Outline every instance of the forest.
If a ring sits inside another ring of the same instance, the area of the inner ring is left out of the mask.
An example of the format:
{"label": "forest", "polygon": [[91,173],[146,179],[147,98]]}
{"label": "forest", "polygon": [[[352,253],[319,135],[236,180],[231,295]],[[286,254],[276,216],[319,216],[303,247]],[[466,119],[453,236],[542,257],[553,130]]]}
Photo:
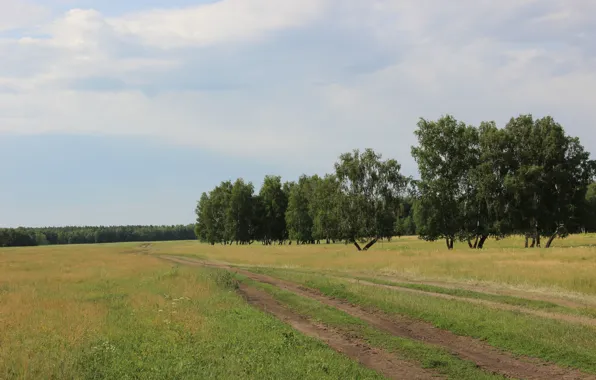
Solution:
{"label": "forest", "polygon": [[190,240],[195,238],[194,225],[179,225],[175,226],[136,226],[82,227],[62,227],[30,228],[0,229],[0,247],[31,246],[65,244],[87,244],[125,242]]}
{"label": "forest", "polygon": [[493,122],[483,122],[478,126],[468,125],[447,114],[436,121],[420,119],[415,134],[419,143],[410,150],[418,166],[419,179],[401,175],[401,166],[396,160],[387,159],[370,149],[342,154],[334,166],[334,172],[323,176],[301,176],[297,181],[283,182],[280,176],[266,176],[257,194],[253,185],[241,179],[223,182],[207,193],[203,193],[196,207],[196,234],[199,240],[212,244],[251,244],[256,241],[266,244],[319,244],[339,241],[352,244],[359,250],[367,250],[379,240],[414,234],[427,241],[444,239],[447,249],[453,249],[454,241],[466,242],[471,249],[482,249],[489,238],[501,239],[511,235],[525,236],[525,247],[550,247],[556,237],[563,238],[572,233],[596,231],[596,163],[577,138],[567,135],[563,127],[551,117],[535,119],[530,114],[513,118],[501,129]]}

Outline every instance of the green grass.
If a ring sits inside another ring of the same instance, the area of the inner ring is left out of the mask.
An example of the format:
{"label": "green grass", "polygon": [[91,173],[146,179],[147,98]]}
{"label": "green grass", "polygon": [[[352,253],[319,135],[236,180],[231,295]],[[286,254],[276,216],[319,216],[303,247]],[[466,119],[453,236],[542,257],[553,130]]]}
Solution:
{"label": "green grass", "polygon": [[0,379],[282,379],[382,379],[381,375],[336,352],[321,342],[299,333],[279,320],[250,306],[235,292],[239,282],[229,273],[221,270],[202,268],[178,267],[157,259],[141,255],[120,255],[98,250],[93,256],[71,252],[65,253],[55,247],[51,254],[34,249],[9,253],[0,251]]}
{"label": "green grass", "polygon": [[278,300],[296,312],[331,327],[347,332],[352,336],[367,342],[371,346],[385,349],[386,351],[394,353],[403,358],[414,362],[418,362],[421,367],[434,370],[450,379],[465,380],[504,379],[504,376],[488,373],[477,368],[474,363],[460,359],[441,348],[394,336],[376,329],[361,320],[336,309],[322,304],[315,300],[309,299],[267,284],[256,282],[241,275],[237,275],[241,281],[270,293]]}
{"label": "green grass", "polygon": [[515,312],[492,309],[458,300],[447,300],[429,296],[400,292],[351,283],[346,281],[314,274],[295,273],[289,270],[280,270],[262,269],[261,271],[274,276],[299,283],[318,290],[328,296],[346,300],[352,303],[382,311],[388,314],[398,314],[429,322],[439,328],[451,331],[459,335],[468,336],[483,340],[492,346],[518,354],[536,357],[562,365],[576,368],[596,374],[596,329],[589,327],[534,317]]}
{"label": "green grass", "polygon": [[410,289],[419,290],[424,292],[450,295],[464,298],[477,299],[517,306],[538,310],[591,317],[596,317],[596,310],[591,308],[575,308],[567,307],[543,300],[534,300],[518,297],[506,295],[492,294],[457,288],[448,288],[424,284],[400,283],[377,278],[367,277],[355,277],[353,278],[378,284]]}
{"label": "green grass", "polygon": [[[205,300],[194,301],[172,295],[167,299],[180,300],[174,305],[176,310],[154,310],[152,314],[138,313],[126,303],[126,297],[116,293],[103,299],[110,311],[108,315],[110,331],[90,342],[83,348],[78,361],[80,372],[85,379],[167,379],[250,378],[254,379],[273,378],[381,378],[376,374],[337,354],[321,343],[292,331],[290,327],[271,317],[248,306],[233,292],[235,285],[228,273],[215,270],[198,270],[196,274],[185,274],[189,276],[196,276],[197,281],[209,280],[219,284],[220,288]],[[205,321],[200,330],[194,332],[170,316],[182,311],[189,309],[201,314]],[[146,282],[158,295],[167,289]],[[156,321],[156,312],[161,318]]]}

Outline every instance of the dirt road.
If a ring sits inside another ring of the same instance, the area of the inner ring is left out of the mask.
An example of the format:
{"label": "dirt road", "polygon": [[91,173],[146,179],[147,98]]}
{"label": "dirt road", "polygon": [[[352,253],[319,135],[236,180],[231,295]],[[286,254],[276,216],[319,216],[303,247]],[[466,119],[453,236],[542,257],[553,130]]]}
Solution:
{"label": "dirt road", "polygon": [[[532,358],[518,358],[509,353],[501,351],[478,340],[468,337],[456,335],[449,331],[436,328],[429,323],[411,319],[403,316],[389,315],[374,311],[366,310],[358,306],[343,301],[328,297],[315,290],[287,281],[222,264],[212,263],[182,257],[160,256],[164,259],[184,265],[215,267],[239,273],[253,280],[271,285],[320,302],[358,318],[379,329],[400,337],[424,342],[442,347],[463,359],[474,362],[481,368],[487,371],[504,375],[510,377],[524,379],[561,379],[565,380],[578,379],[592,379],[596,380],[596,376],[583,373],[577,370],[561,367]],[[254,300],[257,293],[252,293]],[[242,287],[245,292],[248,287]]]}

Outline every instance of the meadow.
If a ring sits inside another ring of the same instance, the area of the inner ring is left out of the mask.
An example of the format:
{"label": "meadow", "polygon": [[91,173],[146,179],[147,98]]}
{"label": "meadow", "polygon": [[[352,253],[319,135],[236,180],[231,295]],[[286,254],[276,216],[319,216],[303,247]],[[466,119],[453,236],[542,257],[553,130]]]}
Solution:
{"label": "meadow", "polygon": [[368,252],[359,252],[349,245],[205,245],[194,241],[55,246],[0,249],[0,379],[119,379],[292,378],[449,378],[456,379],[531,378],[596,378],[596,235],[576,235],[557,241],[552,249],[524,249],[521,237],[487,242],[485,250],[472,250],[462,243],[449,252],[442,242],[430,243],[409,236],[381,242]]}

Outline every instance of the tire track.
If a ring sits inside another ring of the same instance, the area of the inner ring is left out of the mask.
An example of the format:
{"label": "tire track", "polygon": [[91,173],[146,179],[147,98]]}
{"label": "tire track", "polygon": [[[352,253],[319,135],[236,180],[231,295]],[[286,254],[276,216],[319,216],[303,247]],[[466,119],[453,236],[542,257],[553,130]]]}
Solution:
{"label": "tire track", "polygon": [[437,378],[437,374],[419,367],[415,364],[397,357],[377,348],[373,348],[358,340],[351,338],[340,332],[312,322],[285,307],[266,292],[241,284],[239,291],[249,304],[280,319],[305,335],[321,340],[336,351],[345,355],[365,366],[374,370],[391,379],[406,379],[429,380]]}

